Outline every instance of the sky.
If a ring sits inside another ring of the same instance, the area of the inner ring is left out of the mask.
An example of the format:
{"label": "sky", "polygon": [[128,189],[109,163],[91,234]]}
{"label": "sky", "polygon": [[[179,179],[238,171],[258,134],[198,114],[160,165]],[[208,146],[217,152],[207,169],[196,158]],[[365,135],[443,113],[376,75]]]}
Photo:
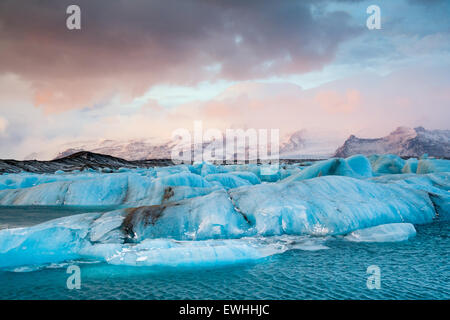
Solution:
{"label": "sky", "polygon": [[[22,159],[35,152],[43,159],[51,158],[63,144],[80,141],[146,139],[167,140],[178,127],[192,130],[194,121],[201,120],[204,128],[238,128],[279,129],[283,136],[302,129],[318,139],[333,141],[337,147],[351,134],[366,138],[384,136],[399,126],[423,126],[428,129],[450,129],[450,2],[443,0],[334,1],[216,0],[69,0],[1,0],[0,5],[0,158]],[[68,30],[66,8],[74,3],[81,8],[81,30]],[[366,25],[369,5],[379,5],[381,14],[381,29],[369,30]]]}

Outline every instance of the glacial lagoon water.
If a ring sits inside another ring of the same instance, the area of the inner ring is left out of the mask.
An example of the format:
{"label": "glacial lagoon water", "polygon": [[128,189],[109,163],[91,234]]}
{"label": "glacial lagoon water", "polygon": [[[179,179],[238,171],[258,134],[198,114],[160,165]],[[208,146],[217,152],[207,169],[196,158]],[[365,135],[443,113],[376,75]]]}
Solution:
{"label": "glacial lagoon water", "polygon": [[[416,226],[417,235],[407,241],[388,243],[365,243],[348,241],[340,237],[310,238],[311,245],[303,246],[251,262],[244,262],[218,267],[147,267],[117,266],[91,261],[73,261],[47,265],[38,269],[20,268],[0,272],[0,299],[450,299],[450,222],[437,221],[430,224]],[[67,209],[22,207],[24,208],[0,208],[0,226],[23,227],[60,217],[98,209]],[[74,264],[81,268],[81,289],[69,290],[65,284],[69,276],[66,272],[68,266]],[[367,289],[367,266],[377,265],[381,271],[381,289]]]}

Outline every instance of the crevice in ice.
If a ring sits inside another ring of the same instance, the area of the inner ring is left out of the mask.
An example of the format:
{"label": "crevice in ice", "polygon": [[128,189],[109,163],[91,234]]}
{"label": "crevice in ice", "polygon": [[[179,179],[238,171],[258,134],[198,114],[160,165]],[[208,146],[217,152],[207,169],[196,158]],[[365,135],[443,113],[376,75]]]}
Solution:
{"label": "crevice in ice", "polygon": [[62,188],[62,190],[65,190],[62,192],[63,198],[62,196],[61,203],[62,205],[66,205],[66,199],[69,188],[72,182],[65,182],[67,183],[63,183]]}
{"label": "crevice in ice", "polygon": [[246,214],[239,209],[235,203],[231,194],[231,193],[227,191],[227,192],[229,196],[230,201],[235,211],[242,215],[242,216],[247,223],[248,223],[251,227],[252,223],[248,218]]}
{"label": "crevice in ice", "polygon": [[434,210],[436,218],[437,219],[438,219],[440,215],[440,211],[436,202],[437,201],[439,200],[439,196],[430,192],[428,192],[428,195],[432,204],[432,206]]}
{"label": "crevice in ice", "polygon": [[[339,158],[332,162],[332,163],[329,169],[329,175],[335,175],[338,168],[341,164],[343,159],[339,159]],[[322,174],[322,171],[321,170],[318,176],[319,178]]]}
{"label": "crevice in ice", "polygon": [[124,195],[122,203],[127,203],[129,199],[130,194],[130,190],[129,186],[130,182],[129,181],[129,177],[127,177],[126,184],[125,189],[126,187],[125,195]]}

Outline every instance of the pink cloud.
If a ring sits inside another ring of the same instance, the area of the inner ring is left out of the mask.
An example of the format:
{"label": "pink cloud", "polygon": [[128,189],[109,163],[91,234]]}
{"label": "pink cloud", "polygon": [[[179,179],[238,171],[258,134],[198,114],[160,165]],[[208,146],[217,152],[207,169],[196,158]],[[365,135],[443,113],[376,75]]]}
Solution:
{"label": "pink cloud", "polygon": [[315,101],[322,109],[331,114],[342,113],[349,113],[353,112],[360,106],[361,102],[361,95],[359,91],[354,89],[349,89],[342,93],[333,90],[325,91],[319,91],[316,95],[314,99]]}

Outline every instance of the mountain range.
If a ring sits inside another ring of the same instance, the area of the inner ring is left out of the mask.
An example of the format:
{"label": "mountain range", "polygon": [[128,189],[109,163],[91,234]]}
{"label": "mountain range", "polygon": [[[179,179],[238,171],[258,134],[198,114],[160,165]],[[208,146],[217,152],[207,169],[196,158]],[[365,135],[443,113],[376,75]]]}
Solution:
{"label": "mountain range", "polygon": [[[177,143],[171,140],[165,141],[158,141],[151,139],[136,139],[132,140],[109,140],[91,141],[73,142],[59,146],[59,150],[50,157],[50,159],[60,159],[82,151],[86,151],[113,156],[131,161],[136,160],[159,159],[170,159],[172,150]],[[299,130],[285,136],[280,142],[279,150],[281,159],[320,159],[332,156],[337,141],[330,141],[324,138],[319,138],[312,133],[306,130]],[[46,158],[42,152],[36,152],[27,156],[24,160],[33,160],[39,158]],[[193,144],[190,147],[192,151],[196,148],[202,150],[210,145],[211,141],[205,141],[198,147]],[[244,150],[236,150],[235,155],[239,153],[249,153],[249,149],[247,145]],[[227,150],[223,150],[224,155]]]}
{"label": "mountain range", "polygon": [[[391,153],[404,157],[419,157],[425,154],[436,157],[450,157],[450,130],[427,130],[422,127],[413,128],[400,127],[386,136],[373,139],[361,138],[351,135],[336,151],[336,146],[343,142],[330,141],[325,138],[320,138],[316,135],[306,130],[299,130],[287,135],[281,140],[279,148],[281,159],[320,159],[332,157],[346,157],[356,154],[362,154],[366,155]],[[75,142],[63,145],[59,149],[51,158],[60,159],[82,151],[86,151],[113,156],[131,161],[153,159],[170,159],[173,147],[177,144],[173,141],[158,141],[150,139],[121,140],[110,140]],[[204,142],[201,146],[197,147],[192,144],[190,149],[198,148],[202,150],[212,142]],[[24,160],[32,160],[42,156],[38,153],[33,153]],[[248,146],[246,149],[237,152],[249,153]]]}

